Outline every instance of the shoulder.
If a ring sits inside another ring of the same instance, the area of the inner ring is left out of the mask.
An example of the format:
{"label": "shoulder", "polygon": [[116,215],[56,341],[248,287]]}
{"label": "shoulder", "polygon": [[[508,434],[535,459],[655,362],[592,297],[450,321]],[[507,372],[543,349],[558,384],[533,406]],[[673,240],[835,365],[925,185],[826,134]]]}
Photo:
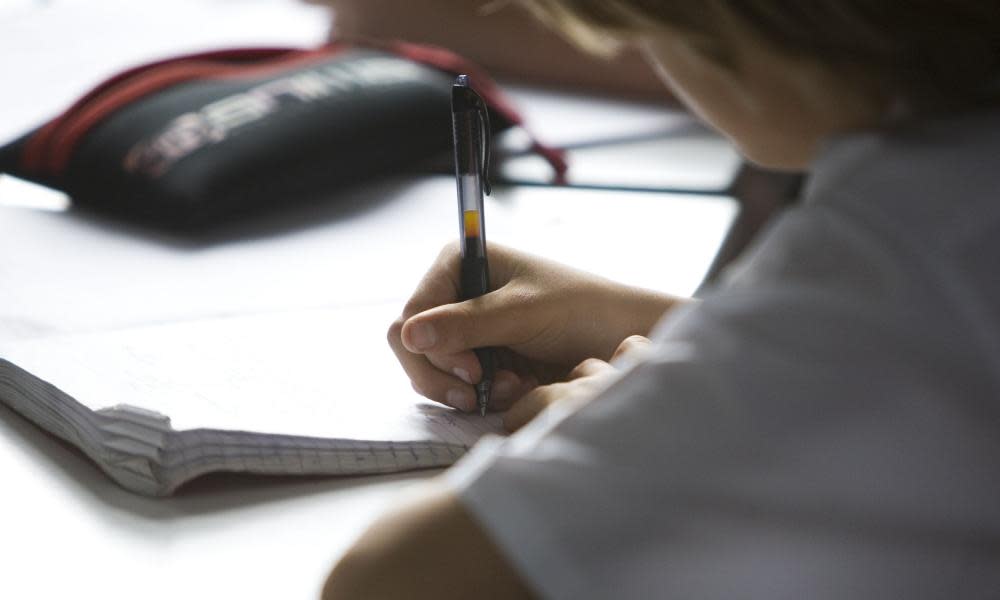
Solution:
{"label": "shoulder", "polygon": [[[991,274],[1000,251],[1000,229],[990,236],[982,224],[1000,216],[1000,202],[972,219],[932,189],[925,193],[899,182],[897,187],[868,185],[864,181],[881,179],[886,173],[870,172],[870,160],[846,177],[843,184],[780,215],[696,307],[661,323],[654,337],[687,344],[712,360],[733,366],[719,371],[719,376],[745,378],[751,387],[774,385],[775,369],[826,374],[835,378],[838,371],[856,375],[894,372],[900,382],[948,383],[957,392],[974,380],[1000,393],[1000,281]],[[765,359],[776,361],[771,369],[745,369]],[[978,187],[966,191],[971,203],[980,192]]]}

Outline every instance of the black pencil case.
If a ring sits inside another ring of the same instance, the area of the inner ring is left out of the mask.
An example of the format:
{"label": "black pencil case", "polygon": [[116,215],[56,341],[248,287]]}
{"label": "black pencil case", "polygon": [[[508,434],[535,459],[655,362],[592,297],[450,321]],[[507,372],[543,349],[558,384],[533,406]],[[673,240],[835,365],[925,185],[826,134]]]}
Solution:
{"label": "black pencil case", "polygon": [[[412,167],[430,157],[447,154],[451,147],[450,95],[452,78],[459,72],[469,73],[490,108],[494,131],[521,124],[521,119],[493,81],[480,70],[447,50],[395,41],[377,46],[336,43],[313,49],[263,48],[233,49],[181,56],[136,67],[102,82],[56,118],[0,149],[0,171],[69,193],[75,205],[175,229],[190,230],[227,222],[237,217],[329,197],[338,190]],[[535,144],[559,171],[565,171],[559,153]]]}

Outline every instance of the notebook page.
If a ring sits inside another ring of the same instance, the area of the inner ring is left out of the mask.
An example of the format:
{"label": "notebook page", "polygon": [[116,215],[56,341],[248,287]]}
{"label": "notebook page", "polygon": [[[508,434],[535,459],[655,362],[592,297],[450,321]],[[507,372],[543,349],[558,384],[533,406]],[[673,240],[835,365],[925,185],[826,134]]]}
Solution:
{"label": "notebook page", "polygon": [[202,428],[356,440],[436,440],[468,446],[484,433],[502,431],[499,416],[463,415],[417,396],[384,339],[386,330],[400,308],[394,304],[350,308],[320,309],[175,323],[100,333],[49,337],[0,345],[0,356],[54,385],[93,410],[125,403],[161,413],[170,417],[174,430]]}

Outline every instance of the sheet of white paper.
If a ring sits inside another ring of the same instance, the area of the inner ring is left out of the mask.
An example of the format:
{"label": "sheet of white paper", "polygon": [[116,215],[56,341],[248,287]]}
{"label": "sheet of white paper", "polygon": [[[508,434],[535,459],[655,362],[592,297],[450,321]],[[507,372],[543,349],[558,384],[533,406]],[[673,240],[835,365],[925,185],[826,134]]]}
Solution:
{"label": "sheet of white paper", "polygon": [[[205,243],[187,242],[78,215],[0,206],[0,339],[27,339],[56,334],[94,332],[160,323],[331,306],[350,306],[395,301],[401,306],[444,245],[457,239],[454,178],[431,177],[408,183],[384,183],[331,199],[328,205],[294,213]],[[530,187],[499,188],[486,202],[486,230],[489,241],[511,245],[623,282],[683,295],[694,292],[735,214],[735,202],[726,198]]]}
{"label": "sheet of white paper", "polygon": [[399,308],[395,304],[364,307],[310,310],[177,323],[117,331],[0,344],[0,355],[27,371],[51,383],[93,410],[124,403],[156,411],[170,417],[175,430],[206,428],[330,438],[397,441],[434,439],[469,446],[485,432],[501,432],[499,416],[466,415],[426,401],[415,393],[384,339],[386,330]]}

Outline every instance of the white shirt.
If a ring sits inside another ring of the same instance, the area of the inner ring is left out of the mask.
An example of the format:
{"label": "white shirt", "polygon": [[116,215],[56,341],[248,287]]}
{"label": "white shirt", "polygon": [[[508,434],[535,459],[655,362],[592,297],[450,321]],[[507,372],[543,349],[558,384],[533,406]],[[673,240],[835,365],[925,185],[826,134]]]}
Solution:
{"label": "white shirt", "polygon": [[535,590],[546,598],[1000,598],[1000,113],[959,116],[892,133],[855,135],[832,141],[815,164],[803,204],[779,216],[746,255],[702,301],[670,315],[656,328],[654,356],[629,370],[601,396],[576,412],[555,407],[510,439],[483,442],[446,476],[462,501]]}

